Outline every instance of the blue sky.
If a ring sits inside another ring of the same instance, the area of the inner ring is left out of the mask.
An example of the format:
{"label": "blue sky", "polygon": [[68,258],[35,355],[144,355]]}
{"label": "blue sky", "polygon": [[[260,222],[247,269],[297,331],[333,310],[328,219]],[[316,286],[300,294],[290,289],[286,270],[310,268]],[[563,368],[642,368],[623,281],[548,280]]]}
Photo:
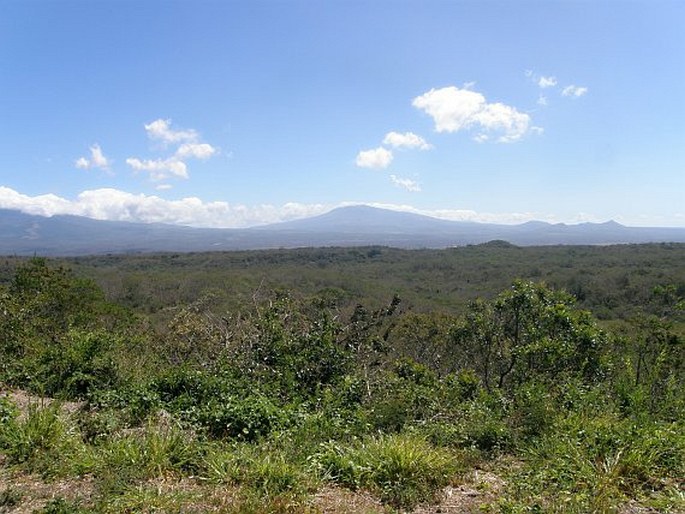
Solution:
{"label": "blue sky", "polygon": [[255,225],[317,214],[340,205],[364,203],[454,219],[514,223],[535,219],[568,223],[615,220],[628,225],[685,226],[685,2],[677,1],[343,1],[5,0],[0,3],[0,206],[37,214],[76,214],[108,219],[231,227]]}

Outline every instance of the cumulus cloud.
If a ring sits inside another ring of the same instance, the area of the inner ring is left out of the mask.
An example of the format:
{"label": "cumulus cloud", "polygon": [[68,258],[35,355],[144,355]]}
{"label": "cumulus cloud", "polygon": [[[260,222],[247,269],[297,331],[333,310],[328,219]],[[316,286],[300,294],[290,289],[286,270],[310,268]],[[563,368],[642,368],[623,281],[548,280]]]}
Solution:
{"label": "cumulus cloud", "polygon": [[[186,161],[191,158],[202,160],[208,159],[217,153],[217,149],[208,143],[201,142],[198,132],[192,129],[188,130],[171,130],[171,120],[158,119],[144,126],[150,139],[162,141],[165,147],[171,144],[179,144],[172,156],[164,158],[148,159],[142,159],[135,157],[129,157],[125,162],[137,172],[148,172],[151,180],[156,182],[176,178],[187,179],[189,176]],[[164,186],[170,187],[169,183]]]}
{"label": "cumulus cloud", "polygon": [[556,86],[558,82],[556,78],[556,77],[551,76],[549,77],[541,76],[537,81],[538,86],[541,88],[547,88]]}
{"label": "cumulus cloud", "polygon": [[95,144],[90,147],[90,158],[82,157],[78,158],[75,162],[75,166],[80,169],[87,169],[98,168],[108,172],[110,168],[110,163],[107,157],[103,153],[99,145]]}
{"label": "cumulus cloud", "polygon": [[395,131],[387,133],[383,141],[383,144],[397,148],[404,148],[426,150],[430,149],[433,147],[420,136],[411,132],[402,133],[394,132]]}
{"label": "cumulus cloud", "polygon": [[528,131],[530,122],[530,116],[502,103],[486,104],[482,110],[473,116],[474,122],[481,125],[487,132],[498,132],[503,134],[497,140],[501,142],[512,142],[518,140]]}
{"label": "cumulus cloud", "polygon": [[540,95],[537,101],[537,104],[541,106],[547,106],[548,104],[547,96],[546,98],[544,95]]}
{"label": "cumulus cloud", "polygon": [[383,147],[379,147],[374,149],[362,151],[359,152],[356,158],[356,164],[358,167],[369,168],[374,168],[378,169],[387,168],[393,160],[393,155],[391,151]]}
{"label": "cumulus cloud", "polygon": [[149,137],[154,140],[159,140],[167,144],[185,142],[193,142],[199,139],[198,133],[194,129],[186,130],[171,130],[171,119],[158,119],[148,124],[145,124],[144,127]]}
{"label": "cumulus cloud", "polygon": [[209,144],[205,143],[184,143],[176,151],[175,155],[178,159],[195,158],[203,160],[208,159],[216,153],[216,149]]}
{"label": "cumulus cloud", "polygon": [[454,132],[466,128],[473,123],[473,118],[486,104],[483,94],[472,91],[451,86],[439,89],[433,89],[413,100],[412,105],[430,115],[434,121],[437,132]]}
{"label": "cumulus cloud", "polygon": [[433,89],[414,99],[411,105],[425,112],[433,118],[436,132],[454,132],[475,128],[478,132],[475,139],[482,141],[489,139],[491,133],[500,134],[496,141],[503,142],[511,142],[521,139],[528,131],[531,119],[529,115],[521,112],[515,108],[501,103],[488,103],[482,93],[450,86],[439,89]]}
{"label": "cumulus cloud", "polygon": [[562,96],[579,97],[584,95],[588,92],[588,88],[574,85],[570,85],[563,88],[562,93],[561,91]]}
{"label": "cumulus cloud", "polygon": [[392,174],[390,176],[392,183],[396,186],[404,189],[411,192],[420,192],[421,188],[418,183],[410,179],[406,178],[402,178]]}
{"label": "cumulus cloud", "polygon": [[70,202],[53,194],[48,194],[31,197],[20,193],[8,187],[0,186],[0,208],[18,210],[30,214],[45,216],[50,216],[56,213],[62,213],[66,214],[70,206]]}
{"label": "cumulus cloud", "polygon": [[188,178],[187,167],[184,162],[174,157],[166,159],[142,160],[135,158],[129,158],[125,160],[127,164],[136,171],[141,171],[148,172],[152,181],[162,181],[173,177],[186,179]]}

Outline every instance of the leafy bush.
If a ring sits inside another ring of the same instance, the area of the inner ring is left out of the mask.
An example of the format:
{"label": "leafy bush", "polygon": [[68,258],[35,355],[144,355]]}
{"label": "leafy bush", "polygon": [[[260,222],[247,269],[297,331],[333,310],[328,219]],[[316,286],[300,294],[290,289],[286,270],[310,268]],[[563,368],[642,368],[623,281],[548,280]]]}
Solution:
{"label": "leafy bush", "polygon": [[601,357],[608,340],[590,314],[575,308],[573,298],[567,294],[549,289],[545,285],[516,280],[510,290],[502,292],[493,302],[476,301],[471,303],[463,321],[454,328],[452,338],[452,351],[461,356],[464,366],[475,369],[487,389],[500,388],[512,389],[531,378],[553,381],[559,373],[573,374],[589,381],[602,379],[604,371]]}
{"label": "leafy bush", "polygon": [[513,403],[511,409],[511,422],[516,431],[525,441],[542,435],[551,427],[557,414],[558,405],[549,388],[546,384],[535,382],[529,382],[521,385],[513,394]]}
{"label": "leafy bush", "polygon": [[212,437],[226,437],[250,441],[254,441],[287,424],[288,418],[288,413],[273,403],[268,397],[259,395],[253,395],[245,397],[226,397],[212,401],[199,407],[190,415],[190,419],[206,430]]}
{"label": "leafy bush", "polygon": [[252,441],[264,436],[288,423],[289,415],[288,409],[276,403],[275,398],[259,391],[259,387],[251,387],[244,378],[236,378],[231,370],[220,369],[216,372],[177,368],[162,374],[149,385],[150,394],[158,399],[159,405],[186,422],[216,438],[228,438]]}
{"label": "leafy bush", "polygon": [[16,406],[8,397],[4,396],[0,396],[0,430],[5,431],[7,427],[11,426],[15,422],[19,412]]}
{"label": "leafy bush", "polygon": [[84,398],[90,393],[97,389],[105,390],[115,388],[120,385],[120,378],[114,356],[117,345],[116,339],[113,335],[103,331],[95,332],[87,332],[71,330],[63,338],[45,347],[38,359],[36,380],[44,393],[52,396],[61,395],[71,398]]}

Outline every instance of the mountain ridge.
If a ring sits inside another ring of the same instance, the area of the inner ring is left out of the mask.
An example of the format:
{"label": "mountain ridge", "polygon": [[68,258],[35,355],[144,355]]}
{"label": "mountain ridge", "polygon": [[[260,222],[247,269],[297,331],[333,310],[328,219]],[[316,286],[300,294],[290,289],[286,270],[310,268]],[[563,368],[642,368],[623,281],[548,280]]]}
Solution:
{"label": "mountain ridge", "polygon": [[360,205],[341,207],[317,216],[257,227],[238,229],[198,228],[158,223],[139,223],[124,221],[99,220],[73,215],[38,216],[8,209],[0,209],[0,255],[19,255],[63,256],[114,253],[183,252],[222,250],[239,250],[325,246],[392,246],[402,248],[441,248],[499,241],[521,246],[546,245],[598,245],[667,242],[685,243],[685,228],[628,227],[614,221],[571,225],[533,221],[512,225],[445,220],[419,214]]}

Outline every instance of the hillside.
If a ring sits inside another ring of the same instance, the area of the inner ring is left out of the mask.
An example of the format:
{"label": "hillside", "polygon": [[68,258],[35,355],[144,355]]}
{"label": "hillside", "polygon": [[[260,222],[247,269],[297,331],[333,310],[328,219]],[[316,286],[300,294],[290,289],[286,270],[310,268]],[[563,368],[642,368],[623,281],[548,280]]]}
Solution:
{"label": "hillside", "polygon": [[[537,281],[515,280],[500,291],[469,303],[462,311],[414,310],[379,281],[386,301],[376,306],[355,295],[352,305],[330,289],[330,275],[313,296],[302,287],[272,291],[261,287],[229,309],[212,310],[216,290],[163,308],[169,316],[153,321],[145,302],[126,305],[109,299],[96,283],[44,258],[21,259],[0,289],[0,512],[117,514],[123,512],[307,513],[564,512],[684,512],[685,460],[685,369],[682,326],[685,304],[682,286],[659,273],[632,291],[643,294],[645,308],[609,325],[579,307],[575,297]],[[413,251],[320,249],[318,264],[312,251],[245,252],[236,262],[249,276],[261,262],[290,260],[292,276],[323,264],[328,256],[389,261],[385,252],[406,253],[416,267],[423,263]],[[155,256],[173,271],[176,285],[196,280],[196,269],[222,270],[215,253]],[[617,247],[601,248],[610,254],[593,256],[599,272],[639,260],[643,247],[615,255]],[[119,260],[118,271],[147,273],[144,256],[86,258],[96,266]],[[486,254],[527,251],[498,244],[462,249]],[[658,245],[647,250],[650,255],[682,252],[682,248]],[[447,270],[444,262],[430,271],[439,283]],[[682,260],[671,254],[676,263],[661,271],[682,272]],[[462,260],[458,250],[439,251],[449,256],[457,266]],[[224,284],[226,295],[235,296],[232,279]],[[387,264],[373,271],[388,277]]]}
{"label": "hillside", "polygon": [[364,206],[352,206],[335,209],[325,214],[311,218],[245,229],[212,229],[170,225],[106,221],[74,216],[41,217],[10,210],[0,210],[0,254],[58,256],[117,253],[182,252],[335,246],[345,247],[378,245],[402,248],[443,248],[501,240],[520,246],[541,245],[597,245],[660,242],[685,242],[685,228],[640,228],[623,226],[615,222],[597,224],[589,223],[573,225],[530,222],[518,225],[502,225],[442,220],[411,213],[393,211]]}

